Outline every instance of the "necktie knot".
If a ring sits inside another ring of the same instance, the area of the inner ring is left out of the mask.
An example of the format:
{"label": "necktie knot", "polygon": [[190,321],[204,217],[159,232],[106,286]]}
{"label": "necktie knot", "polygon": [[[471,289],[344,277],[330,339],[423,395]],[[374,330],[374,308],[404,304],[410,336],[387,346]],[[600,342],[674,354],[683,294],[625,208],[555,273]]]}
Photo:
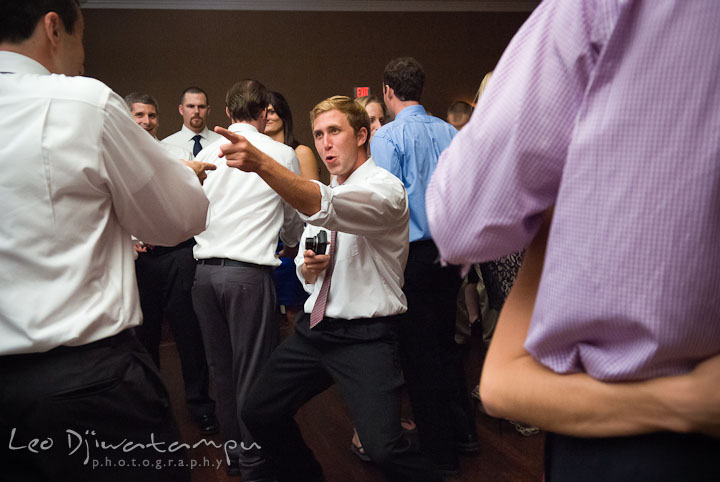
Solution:
{"label": "necktie knot", "polygon": [[198,134],[191,139],[194,141],[193,152],[193,156],[197,156],[198,154],[202,149],[203,148],[201,144],[200,145],[200,140],[202,136]]}

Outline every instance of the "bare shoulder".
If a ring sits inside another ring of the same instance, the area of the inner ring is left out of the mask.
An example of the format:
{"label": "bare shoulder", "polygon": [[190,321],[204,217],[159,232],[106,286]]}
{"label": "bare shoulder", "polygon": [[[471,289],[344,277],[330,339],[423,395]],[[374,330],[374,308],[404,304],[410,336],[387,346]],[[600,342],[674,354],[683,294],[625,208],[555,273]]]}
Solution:
{"label": "bare shoulder", "polygon": [[312,149],[311,149],[307,146],[300,144],[295,149],[296,154],[299,158],[307,156],[312,156],[314,159],[314,155]]}
{"label": "bare shoulder", "polygon": [[317,160],[312,150],[308,146],[302,145],[298,145],[295,150],[299,163],[302,177],[318,180],[319,178],[319,170]]}

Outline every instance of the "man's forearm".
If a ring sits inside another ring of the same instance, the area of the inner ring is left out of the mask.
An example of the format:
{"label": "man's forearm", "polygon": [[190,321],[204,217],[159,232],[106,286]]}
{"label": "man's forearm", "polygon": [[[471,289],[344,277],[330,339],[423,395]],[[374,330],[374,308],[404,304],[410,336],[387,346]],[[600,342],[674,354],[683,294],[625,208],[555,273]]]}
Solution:
{"label": "man's forearm", "polygon": [[558,374],[536,362],[523,347],[527,334],[542,270],[548,221],[528,250],[514,286],[504,306],[484,365],[481,382],[481,397],[488,413],[495,416],[523,421],[551,431],[576,436],[620,436],[667,430],[679,432],[695,431],[720,437],[720,396],[716,388],[720,382],[720,355],[699,365],[691,374],[639,382],[609,383],[596,380],[585,374]]}
{"label": "man's forearm", "polygon": [[303,178],[281,165],[265,153],[257,148],[244,137],[221,127],[217,126],[215,132],[222,135],[228,139],[230,143],[221,145],[218,157],[225,157],[227,165],[247,172],[255,172],[275,191],[289,204],[298,211],[306,215],[312,215],[320,210],[322,197],[319,186],[313,182]]}

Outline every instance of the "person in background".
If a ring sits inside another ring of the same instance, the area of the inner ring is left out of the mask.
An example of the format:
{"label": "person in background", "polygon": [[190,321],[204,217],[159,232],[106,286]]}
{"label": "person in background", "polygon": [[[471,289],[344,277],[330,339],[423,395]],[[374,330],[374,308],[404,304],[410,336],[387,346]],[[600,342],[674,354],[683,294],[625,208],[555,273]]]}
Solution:
{"label": "person in background", "polygon": [[207,94],[204,90],[197,86],[193,86],[185,89],[181,95],[178,110],[183,119],[183,126],[180,130],[163,139],[162,142],[178,146],[188,150],[192,152],[195,157],[200,151],[211,143],[219,139],[218,135],[207,128],[207,120],[210,113],[210,107]]}
{"label": "person in background", "polygon": [[458,131],[443,120],[428,115],[420,103],[426,75],[421,64],[411,56],[390,60],[383,74],[383,88],[385,104],[396,119],[377,130],[371,141],[371,152],[378,165],[386,169],[402,181],[408,194],[410,212],[409,235],[409,255],[404,274],[405,282],[403,290],[407,298],[408,310],[400,319],[400,351],[403,370],[422,450],[431,457],[445,474],[452,475],[459,471],[458,453],[469,454],[479,451],[469,391],[465,385],[464,369],[460,357],[461,351],[454,341],[457,296],[462,280],[457,266],[441,265],[438,261],[438,253],[427,222],[425,203],[425,192],[440,155]]}
{"label": "person in background", "polygon": [[[150,354],[157,367],[161,368],[159,350],[163,321],[168,320],[180,359],[188,411],[202,434],[215,434],[218,430],[217,420],[214,414],[215,404],[209,393],[209,372],[200,327],[192,307],[191,292],[196,266],[192,251],[195,239],[191,238],[174,246],[157,246],[139,241],[136,245],[137,258],[135,264],[136,276],[144,322],[136,328],[136,334]],[[125,101],[135,122],[148,132],[155,140],[159,124],[159,111],[156,99],[150,94],[134,92],[125,96]],[[172,157],[181,160],[193,159],[193,154],[184,148],[158,141],[159,145]]]}
{"label": "person in background", "polygon": [[[274,140],[292,147],[295,151],[299,164],[299,171],[301,176],[306,179],[319,180],[319,170],[316,157],[309,147],[301,144],[295,139],[293,131],[293,117],[288,103],[282,94],[269,90],[268,95],[269,103],[267,111],[267,120],[264,133]],[[278,306],[285,311],[286,320],[291,327],[301,310],[304,303],[307,298],[307,294],[300,283],[297,277],[293,260],[297,253],[296,250],[288,248],[279,239],[277,252],[282,264],[273,271],[272,275],[275,286]]]}
{"label": "person in background", "polygon": [[389,120],[387,109],[382,99],[375,95],[370,95],[357,98],[356,101],[366,109],[370,119],[370,138],[371,140],[376,131],[381,127],[386,124]]}
{"label": "person in background", "polygon": [[295,138],[293,128],[293,116],[289,105],[282,94],[269,90],[268,95],[270,102],[268,106],[267,121],[264,133],[276,141],[288,145],[294,149],[299,162],[300,175],[306,179],[319,180],[319,169],[317,159],[310,147],[300,144]]}
{"label": "person in background", "polygon": [[[210,213],[207,229],[195,237],[194,255],[198,262],[192,293],[193,305],[200,323],[209,363],[213,365],[221,432],[226,442],[235,441],[238,445],[231,453],[230,475],[242,474],[243,479],[257,482],[273,480],[261,450],[247,426],[247,420],[240,416],[240,410],[259,374],[278,342],[278,324],[275,316],[276,301],[271,272],[280,263],[275,254],[278,236],[287,246],[295,247],[304,228],[296,211],[290,206],[257,175],[232,169],[222,157],[222,148],[228,141],[222,137],[201,152],[197,160],[217,163],[217,168],[204,183],[204,190],[210,202]],[[247,78],[233,85],[226,94],[226,112],[231,122],[230,131],[249,139],[260,149],[272,157],[278,165],[298,173],[298,163],[294,149],[263,134],[269,102],[264,84]]]}
{"label": "person in background", "polygon": [[449,107],[447,113],[447,122],[449,123],[459,131],[464,125],[466,125],[472,115],[473,109],[472,105],[464,101],[454,101]]}

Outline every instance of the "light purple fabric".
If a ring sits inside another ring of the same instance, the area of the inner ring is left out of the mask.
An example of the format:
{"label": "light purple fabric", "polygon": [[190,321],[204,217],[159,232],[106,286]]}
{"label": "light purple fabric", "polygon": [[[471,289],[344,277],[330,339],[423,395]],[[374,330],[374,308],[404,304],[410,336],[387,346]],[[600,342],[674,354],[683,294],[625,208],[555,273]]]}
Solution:
{"label": "light purple fabric", "polygon": [[569,0],[543,2],[514,38],[500,62],[472,118],[441,157],[426,196],[431,232],[445,261],[463,263],[490,260],[526,247],[538,230],[541,212],[555,205],[542,280],[525,348],[541,363],[562,374],[583,371],[601,380],[636,380],[686,372],[703,359],[720,352],[720,4],[715,0],[640,1]]}

